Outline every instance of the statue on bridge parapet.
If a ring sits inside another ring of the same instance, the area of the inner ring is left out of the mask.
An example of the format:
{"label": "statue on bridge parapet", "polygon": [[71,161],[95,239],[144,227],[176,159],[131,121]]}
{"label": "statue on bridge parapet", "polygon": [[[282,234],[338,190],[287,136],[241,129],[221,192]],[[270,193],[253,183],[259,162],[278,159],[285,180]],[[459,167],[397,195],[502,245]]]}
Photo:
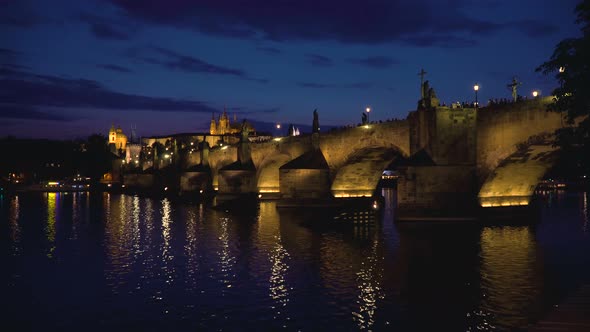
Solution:
{"label": "statue on bridge parapet", "polygon": [[313,115],[312,132],[313,133],[319,133],[320,128],[319,125],[318,114],[317,109],[314,109]]}
{"label": "statue on bridge parapet", "polygon": [[312,132],[311,139],[312,147],[315,151],[319,149],[319,131],[320,129],[317,109],[315,109],[313,113],[313,117]]}
{"label": "statue on bridge parapet", "polygon": [[244,119],[242,123],[240,134],[241,134],[241,142],[245,142],[248,141],[249,130],[247,124],[246,120]]}
{"label": "statue on bridge parapet", "polygon": [[518,86],[522,85],[522,82],[519,82],[516,77],[513,77],[512,82],[506,86],[512,91],[513,102],[516,102],[518,98],[517,90]]}
{"label": "statue on bridge parapet", "polygon": [[362,122],[361,120],[362,125],[366,125],[367,123],[367,118],[368,120],[367,114],[363,112],[362,115]]}
{"label": "statue on bridge parapet", "polygon": [[418,101],[418,109],[434,108],[440,105],[440,103],[433,88],[429,86],[429,82],[427,79],[422,85],[421,91],[425,92],[424,93],[424,97]]}

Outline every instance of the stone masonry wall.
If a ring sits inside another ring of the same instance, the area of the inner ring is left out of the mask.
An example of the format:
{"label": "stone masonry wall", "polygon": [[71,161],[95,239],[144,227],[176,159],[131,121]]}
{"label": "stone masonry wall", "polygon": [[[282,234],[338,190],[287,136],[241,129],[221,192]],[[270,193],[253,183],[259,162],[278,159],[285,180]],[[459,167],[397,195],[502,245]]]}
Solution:
{"label": "stone masonry wall", "polygon": [[484,108],[479,111],[477,121],[477,158],[479,183],[483,183],[487,177],[498,165],[501,161],[517,151],[517,145],[526,142],[530,137],[544,133],[552,133],[562,126],[562,114],[545,111],[547,104],[551,101],[551,97],[545,97],[495,108]]}

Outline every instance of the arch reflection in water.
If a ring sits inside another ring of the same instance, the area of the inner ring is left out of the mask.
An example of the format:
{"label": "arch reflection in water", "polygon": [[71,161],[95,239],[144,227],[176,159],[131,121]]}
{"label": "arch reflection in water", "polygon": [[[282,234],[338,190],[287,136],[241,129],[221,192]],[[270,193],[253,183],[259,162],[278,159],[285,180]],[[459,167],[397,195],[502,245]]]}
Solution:
{"label": "arch reflection in water", "polygon": [[584,233],[588,233],[589,229],[588,230],[589,215],[588,196],[588,192],[584,192],[583,195],[582,213],[583,215],[583,229]]}
{"label": "arch reflection in water", "polygon": [[357,302],[359,305],[358,311],[352,313],[354,319],[357,323],[360,330],[371,330],[375,322],[374,316],[377,309],[377,302],[384,299],[385,295],[381,287],[381,281],[383,277],[383,264],[377,252],[378,240],[375,236],[370,253],[362,263],[360,271],[356,273],[359,293]]}
{"label": "arch reflection in water", "polygon": [[131,233],[130,235],[131,239],[133,256],[135,261],[139,258],[141,253],[140,240],[140,216],[141,212],[140,205],[140,201],[138,196],[133,196],[132,200],[131,221]]}
{"label": "arch reflection in water", "polygon": [[11,250],[11,254],[15,255],[19,253],[20,233],[19,219],[20,217],[20,202],[18,196],[14,196],[10,201],[9,206],[9,210],[8,225],[9,229],[10,239],[12,243]]}
{"label": "arch reflection in water", "polygon": [[47,257],[52,258],[55,250],[56,222],[56,216],[58,213],[59,193],[49,192],[47,195],[47,223],[45,231],[47,239],[49,246]]}
{"label": "arch reflection in water", "polygon": [[484,227],[481,233],[481,280],[482,302],[480,307],[481,311],[480,315],[485,318],[478,327],[486,328],[527,327],[529,314],[541,292],[542,283],[537,272],[536,243],[530,226],[510,227],[504,227]]}
{"label": "arch reflection in water", "polygon": [[280,235],[277,236],[275,236],[276,242],[275,246],[270,253],[271,270],[270,283],[270,297],[274,300],[276,304],[272,309],[276,309],[276,314],[280,315],[284,309],[280,307],[285,307],[289,300],[289,291],[285,280],[285,276],[289,267],[287,263],[290,256],[282,244]]}
{"label": "arch reflection in water", "polygon": [[184,251],[186,259],[186,263],[185,267],[188,278],[186,278],[187,287],[191,290],[195,290],[197,287],[197,280],[199,268],[199,261],[200,255],[197,247],[198,243],[198,221],[202,219],[202,204],[199,204],[198,209],[198,213],[192,208],[187,211],[185,238]]}
{"label": "arch reflection in water", "polygon": [[[289,263],[291,259],[289,252],[286,248],[281,233],[281,229],[286,224],[282,224],[274,202],[261,202],[259,206],[259,216],[257,225],[256,244],[260,249],[261,259],[267,259],[267,261],[260,261],[257,271],[261,277],[268,275],[268,295],[272,301],[270,307],[272,311],[273,318],[276,322],[280,323],[283,328],[289,328],[291,323],[291,311],[288,306],[293,289],[289,284],[286,278],[290,268]],[[293,241],[293,235],[289,238]]]}
{"label": "arch reflection in water", "polygon": [[170,201],[166,198],[161,201],[162,203],[162,208],[161,212],[162,216],[162,237],[163,241],[162,248],[162,257],[163,269],[165,276],[165,282],[168,284],[174,281],[174,267],[172,261],[174,257],[171,251],[171,234],[170,225],[172,221],[171,218],[171,210]]}
{"label": "arch reflection in water", "polygon": [[126,197],[119,195],[108,195],[103,196],[103,206],[108,206],[112,210],[105,212],[108,219],[105,224],[105,247],[110,267],[105,273],[105,277],[110,287],[113,294],[118,294],[121,290],[120,288],[126,284],[127,276],[131,269],[131,260],[129,246],[131,245],[129,231],[127,228],[128,211],[126,205]]}
{"label": "arch reflection in water", "polygon": [[81,200],[82,192],[73,192],[72,194],[71,192],[72,198],[72,220],[71,218],[72,224],[72,230],[71,234],[73,240],[78,238],[78,222],[82,219],[80,215],[82,209],[81,204]]}
{"label": "arch reflection in water", "polygon": [[[233,266],[235,263],[236,258],[231,254],[230,245],[230,236],[228,230],[228,224],[230,221],[230,219],[226,217],[219,218],[220,226],[220,235],[221,247],[218,253],[220,262],[221,276],[220,280],[225,287],[226,288],[232,288],[232,282],[235,277],[233,273]],[[223,290],[221,295],[225,295],[225,290]]]}

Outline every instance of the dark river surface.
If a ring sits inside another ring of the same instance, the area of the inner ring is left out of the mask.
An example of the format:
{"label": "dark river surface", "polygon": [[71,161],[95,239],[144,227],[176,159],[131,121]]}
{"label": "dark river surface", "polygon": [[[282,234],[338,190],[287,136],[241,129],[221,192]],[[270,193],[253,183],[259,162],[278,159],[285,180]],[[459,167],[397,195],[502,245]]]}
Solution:
{"label": "dark river surface", "polygon": [[384,190],[386,206],[382,216],[373,227],[342,227],[326,226],[320,215],[306,209],[278,210],[274,202],[262,202],[244,210],[220,211],[211,209],[198,202],[166,198],[161,199],[106,193],[42,193],[0,198],[1,331],[99,331],[302,330],[474,331],[523,329],[544,316],[553,306],[590,279],[590,256],[589,193],[580,192],[553,192],[540,197],[540,214],[536,222],[522,225],[484,225],[475,222],[397,223],[392,221],[395,210],[391,207],[394,191]]}

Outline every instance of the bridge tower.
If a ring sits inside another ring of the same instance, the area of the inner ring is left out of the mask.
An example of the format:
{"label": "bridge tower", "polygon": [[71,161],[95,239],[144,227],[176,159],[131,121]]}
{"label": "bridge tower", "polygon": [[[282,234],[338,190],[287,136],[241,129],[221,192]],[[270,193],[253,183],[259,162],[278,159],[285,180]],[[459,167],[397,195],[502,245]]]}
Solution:
{"label": "bridge tower", "polygon": [[398,202],[401,213],[410,213],[425,209],[440,210],[445,209],[458,210],[468,205],[474,205],[475,200],[476,180],[475,172],[476,160],[476,141],[477,109],[473,107],[451,107],[441,106],[433,88],[425,81],[421,89],[424,93],[424,97],[418,102],[418,109],[408,115],[410,130],[410,157],[397,167],[400,177],[398,181]]}

